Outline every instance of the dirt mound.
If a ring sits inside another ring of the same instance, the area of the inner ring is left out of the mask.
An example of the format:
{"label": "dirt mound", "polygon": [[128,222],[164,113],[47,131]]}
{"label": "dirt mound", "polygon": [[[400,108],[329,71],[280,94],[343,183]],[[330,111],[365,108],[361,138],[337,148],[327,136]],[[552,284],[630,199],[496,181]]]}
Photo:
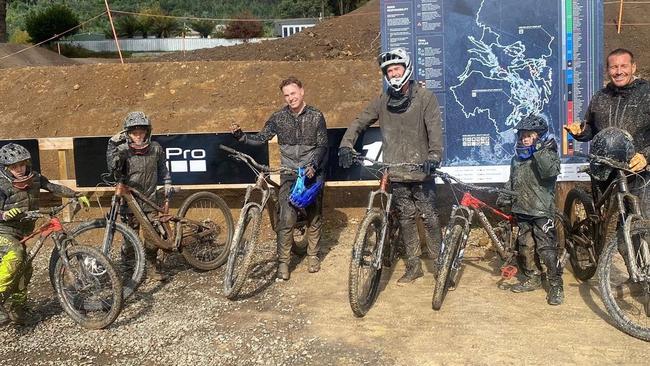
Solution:
{"label": "dirt mound", "polygon": [[78,65],[74,67],[5,69],[0,74],[0,138],[106,135],[118,130],[125,115],[131,110],[142,110],[151,115],[156,133],[177,132],[209,132],[226,131],[231,122],[237,122],[250,131],[259,129],[271,113],[283,104],[278,86],[279,80],[293,74],[305,82],[307,102],[318,107],[324,112],[329,126],[347,126],[353,117],[380,91],[381,81],[380,70],[370,61],[353,61],[332,60],[303,62],[208,62],[119,64],[111,65]]}
{"label": "dirt mound", "polygon": [[290,37],[253,44],[246,44],[193,51],[185,54],[175,53],[159,57],[156,61],[180,61],[235,60],[242,61],[255,60],[278,61],[296,61],[329,59],[362,60],[374,60],[379,51],[381,40],[379,29],[379,0],[372,0],[365,5],[351,13],[324,21],[314,27],[298,33]]}
{"label": "dirt mound", "polygon": [[650,78],[650,28],[647,21],[650,17],[650,4],[645,1],[639,1],[629,0],[624,3],[623,24],[620,35],[617,32],[617,26],[619,11],[619,4],[612,3],[605,5],[605,51],[606,53],[616,48],[626,48],[632,51],[635,55],[635,59],[639,68],[639,75],[645,78]]}
{"label": "dirt mound", "polygon": [[52,66],[71,65],[76,64],[76,62],[49,50],[41,47],[35,47],[15,55],[6,58],[2,58],[6,56],[22,50],[29,47],[25,45],[9,44],[0,43],[0,69],[15,67],[42,66]]}

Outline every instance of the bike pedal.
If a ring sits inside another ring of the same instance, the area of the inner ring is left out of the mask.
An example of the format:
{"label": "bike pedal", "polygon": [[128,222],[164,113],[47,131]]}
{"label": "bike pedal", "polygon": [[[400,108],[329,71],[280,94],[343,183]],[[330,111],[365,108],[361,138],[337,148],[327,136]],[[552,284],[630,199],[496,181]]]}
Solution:
{"label": "bike pedal", "polygon": [[501,268],[501,276],[502,278],[507,280],[512,278],[515,277],[518,271],[517,267],[510,265]]}

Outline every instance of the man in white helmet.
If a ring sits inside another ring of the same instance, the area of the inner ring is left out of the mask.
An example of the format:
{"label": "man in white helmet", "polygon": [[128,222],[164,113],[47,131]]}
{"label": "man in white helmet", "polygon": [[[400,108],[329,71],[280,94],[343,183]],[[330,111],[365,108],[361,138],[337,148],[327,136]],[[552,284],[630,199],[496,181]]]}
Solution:
{"label": "man in white helmet", "polygon": [[431,173],[439,166],[442,155],[442,140],[441,115],[438,102],[433,93],[410,79],[413,72],[413,65],[406,50],[399,48],[381,54],[377,59],[388,88],[363,111],[346,131],[339,148],[339,165],[348,169],[354,162],[354,146],[359,135],[369,126],[379,121],[382,134],[383,160],[388,163],[410,163],[423,164],[425,171],[413,171],[409,169],[393,168],[389,171],[394,202],[399,213],[400,229],[405,248],[406,272],[398,281],[398,285],[412,282],[423,275],[420,259],[421,252],[415,217],[420,216],[424,224],[427,248],[431,257],[437,257],[440,248],[441,234],[437,211],[435,205],[435,183]]}

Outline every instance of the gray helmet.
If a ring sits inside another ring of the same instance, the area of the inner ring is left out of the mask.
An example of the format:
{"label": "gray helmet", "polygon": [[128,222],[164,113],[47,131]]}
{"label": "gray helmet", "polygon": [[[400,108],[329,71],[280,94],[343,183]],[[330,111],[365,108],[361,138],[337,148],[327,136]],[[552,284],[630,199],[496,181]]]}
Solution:
{"label": "gray helmet", "polygon": [[143,112],[137,111],[129,112],[124,120],[123,125],[123,130],[128,130],[137,127],[144,127],[151,131],[152,126],[150,121],[148,117]]}
{"label": "gray helmet", "polygon": [[31,155],[28,150],[24,147],[20,145],[13,143],[8,143],[0,148],[0,165],[6,166],[14,164],[23,161],[31,159]]}
{"label": "gray helmet", "polygon": [[540,136],[544,135],[548,130],[548,124],[546,120],[540,116],[534,114],[530,114],[517,123],[513,128],[519,131],[525,130],[537,132]]}
{"label": "gray helmet", "polygon": [[[591,154],[602,156],[621,162],[628,163],[636,152],[632,136],[627,131],[614,127],[609,127],[602,130],[595,135],[591,144]],[[608,179],[612,171],[611,167],[601,164],[591,162],[590,167],[591,174],[596,180],[604,181]]]}

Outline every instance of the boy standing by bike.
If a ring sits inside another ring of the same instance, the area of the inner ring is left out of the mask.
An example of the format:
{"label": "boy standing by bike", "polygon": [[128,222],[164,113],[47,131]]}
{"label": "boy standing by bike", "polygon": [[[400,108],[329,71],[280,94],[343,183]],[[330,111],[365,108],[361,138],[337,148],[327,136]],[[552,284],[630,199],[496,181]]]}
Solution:
{"label": "boy standing by bike", "polygon": [[[164,151],[160,144],[151,140],[152,125],[150,119],[142,112],[129,112],[123,123],[123,130],[109,139],[107,150],[107,164],[110,172],[119,180],[143,193],[148,198],[154,202],[158,201],[156,195],[157,182],[161,176],[164,183],[164,194],[167,198],[171,192],[171,176],[166,165]],[[148,242],[146,236],[144,237],[147,277],[152,280],[164,281],[168,278],[160,271],[157,259],[158,248]],[[127,217],[129,226],[138,232],[141,225],[130,211],[125,206],[123,215]],[[154,209],[143,203],[142,208],[148,216],[155,213]]]}
{"label": "boy standing by bike", "polygon": [[[71,198],[78,197],[80,202],[86,207],[90,206],[88,198],[64,186],[52,183],[45,177],[31,168],[31,156],[28,150],[22,146],[14,143],[10,143],[0,148],[0,254],[3,258],[0,262],[0,325],[4,325],[11,321],[18,324],[25,324],[37,321],[37,317],[26,311],[27,289],[33,270],[31,264],[27,262],[27,251],[25,245],[19,241],[33,232],[35,225],[35,220],[23,220],[22,212],[39,209],[39,198],[41,188],[58,196]],[[9,312],[4,309],[3,304],[11,298],[11,304]]]}
{"label": "boy standing by bike", "polygon": [[[510,289],[516,293],[532,291],[542,287],[540,261],[544,263],[547,271],[547,279],[550,287],[547,298],[548,305],[560,305],[563,301],[563,291],[562,270],[558,262],[558,247],[554,223],[555,209],[555,188],[557,177],[560,172],[560,161],[555,139],[549,134],[547,121],[536,115],[528,115],[515,126],[517,133],[516,155],[511,160],[510,180],[505,187],[517,193],[512,202],[512,211],[516,217],[519,228],[517,243],[521,269],[525,278]],[[500,205],[507,206],[509,200],[502,196],[498,200]]]}

